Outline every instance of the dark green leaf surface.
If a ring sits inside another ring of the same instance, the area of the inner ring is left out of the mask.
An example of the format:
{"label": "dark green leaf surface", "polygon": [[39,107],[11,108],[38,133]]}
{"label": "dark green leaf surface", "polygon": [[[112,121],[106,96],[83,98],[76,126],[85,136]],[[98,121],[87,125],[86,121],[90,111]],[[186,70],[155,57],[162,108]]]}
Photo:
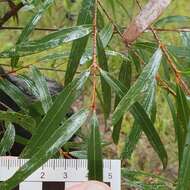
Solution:
{"label": "dark green leaf surface", "polygon": [[22,157],[27,157],[27,158],[31,156],[33,152],[37,151],[41,146],[42,144],[46,143],[47,140],[51,135],[59,126],[64,119],[66,114],[74,100],[78,97],[83,86],[87,79],[88,79],[90,72],[86,72],[82,73],[79,77],[72,82],[66,87],[64,89],[58,96],[53,104],[53,105],[39,124],[36,131],[25,148],[22,154]]}
{"label": "dark green leaf surface", "polygon": [[[37,53],[50,49],[55,48],[65,43],[66,43],[82,38],[92,32],[90,31],[92,30],[90,25],[84,25],[82,26],[78,26],[70,28],[62,29],[61,29],[58,31],[50,34],[46,36],[39,40],[26,42],[27,43],[18,44],[16,47],[16,55],[21,57]],[[14,48],[0,53],[0,58],[6,58],[13,57],[15,56],[15,52]]]}
{"label": "dark green leaf surface", "polygon": [[40,6],[40,7],[33,17],[32,17],[23,30],[17,42],[17,44],[19,44],[28,40],[29,35],[32,33],[35,28],[35,27],[43,15],[46,10],[51,6],[54,1],[55,0],[45,0]]}
{"label": "dark green leaf surface", "polygon": [[177,116],[181,126],[183,129],[186,135],[187,130],[187,127],[189,123],[190,115],[190,109],[187,102],[187,99],[184,92],[182,90],[180,86],[177,86],[177,97],[176,101],[177,107]]}
{"label": "dark green leaf surface", "polygon": [[60,126],[55,130],[53,132],[49,138],[47,138],[46,142],[40,145],[40,147],[38,150],[33,152],[30,160],[15,173],[11,178],[4,182],[0,183],[0,189],[6,190],[10,190],[16,186],[25,179],[29,176],[42,165],[49,159],[67,142],[78,130],[85,122],[88,116],[89,111],[85,110],[81,110],[66,121]]}
{"label": "dark green leaf surface", "polygon": [[13,84],[7,80],[3,79],[5,80],[0,80],[0,90],[1,90],[5,93],[16,102],[16,103],[20,108],[21,109],[26,112],[28,111],[29,100],[28,102],[28,100],[22,91],[19,89]]}
{"label": "dark green leaf surface", "polygon": [[190,165],[190,126],[188,126],[188,131],[186,135],[186,140],[183,153],[183,159],[181,163],[179,174],[179,176],[177,190],[186,190],[190,189],[190,171],[189,173]]}
{"label": "dark green leaf surface", "polygon": [[0,156],[2,156],[6,155],[7,152],[9,152],[13,145],[15,140],[15,131],[14,126],[10,123],[8,123],[6,127],[6,130],[3,137],[0,142]]}
{"label": "dark green leaf surface", "polygon": [[112,24],[107,24],[100,32],[99,34],[102,44],[104,48],[107,47],[107,46],[109,43],[113,35],[113,28]]}
{"label": "dark green leaf surface", "polygon": [[91,131],[90,134],[88,145],[88,167],[89,171],[88,178],[90,180],[95,180],[102,181],[103,179],[103,163],[102,154],[101,141],[99,127],[99,125],[95,111],[92,116],[90,131]]}
{"label": "dark green leaf surface", "polygon": [[189,46],[190,48],[190,33],[185,32],[181,32],[180,34],[182,41],[183,45],[188,48]]}
{"label": "dark green leaf surface", "polygon": [[[72,46],[70,55],[69,60],[67,67],[65,78],[65,85],[68,85],[73,78],[76,72],[82,56],[85,51],[86,45],[88,41],[88,36],[85,37],[74,42]],[[83,0],[82,5],[78,18],[77,25],[88,24],[92,24],[93,14],[92,9],[93,11],[94,4],[94,0]]]}
{"label": "dark green leaf surface", "polygon": [[129,134],[126,138],[125,143],[125,145],[122,151],[122,158],[126,158],[131,159],[132,154],[135,149],[138,142],[141,136],[143,130],[142,129],[140,125],[142,124],[140,123],[139,123],[136,121],[135,121]]}
{"label": "dark green leaf surface", "polygon": [[155,27],[156,26],[162,27],[165,26],[169,24],[173,24],[182,25],[186,23],[186,24],[189,23],[190,23],[190,17],[186,16],[183,16],[179,15],[177,16],[171,16],[165,17],[159,20],[155,23]]}
{"label": "dark green leaf surface", "polygon": [[[126,139],[124,148],[122,154],[122,156],[127,158],[131,158],[133,152],[137,144],[138,143],[141,136],[143,130],[141,126],[141,122],[136,120],[135,121],[131,130],[129,134]],[[143,101],[141,103],[142,106],[146,112],[146,113],[150,115],[150,111],[152,107],[155,96],[155,86],[154,81],[151,82],[153,82],[151,87]],[[133,110],[133,106],[135,106],[134,104],[132,107]]]}
{"label": "dark green leaf surface", "polygon": [[[125,93],[127,93],[127,92],[130,87],[131,83],[132,71],[131,64],[128,62],[127,62],[124,60],[121,66],[119,76],[119,81],[123,83],[126,87]],[[113,133],[112,137],[115,144],[118,144],[121,128],[123,118],[121,118],[121,119],[113,128]],[[115,102],[115,106],[116,108],[121,99],[120,97],[116,96]]]}
{"label": "dark green leaf surface", "polygon": [[58,60],[62,60],[68,58],[69,56],[69,52],[57,52],[59,53],[55,52],[53,53],[51,53],[37,60],[38,61],[42,62],[46,62]]}
{"label": "dark green leaf surface", "polygon": [[53,102],[48,88],[47,83],[44,76],[42,74],[36,67],[32,67],[32,77],[35,84],[35,86],[39,95],[37,98],[39,99],[42,105],[44,112],[45,113],[47,113],[51,106],[52,106]]}
{"label": "dark green leaf surface", "polygon": [[35,120],[31,117],[27,115],[23,115],[19,113],[15,112],[10,112],[0,111],[0,121],[6,121],[18,124],[24,128],[25,129],[32,133],[33,132],[34,132],[36,128],[36,124]]}
{"label": "dark green leaf surface", "polygon": [[149,141],[154,149],[157,153],[162,162],[164,168],[166,168],[168,159],[166,150],[165,149],[163,143],[162,143],[160,138],[157,132],[154,127],[153,123],[152,122],[148,116],[146,112],[143,108],[139,103],[135,103],[135,107],[134,105],[132,111],[134,117],[138,123],[141,123],[140,127],[141,126]]}
{"label": "dark green leaf surface", "polygon": [[[168,160],[166,151],[162,142],[161,141],[159,136],[155,129],[153,124],[151,120],[147,114],[145,110],[140,104],[136,102],[131,107],[130,111],[134,117],[136,122],[131,133],[127,142],[128,143],[127,150],[123,153],[123,157],[124,156],[130,157],[131,154],[140,137],[142,129],[144,131],[149,141],[160,158],[163,164],[164,169],[165,168],[167,164],[167,160]],[[120,81],[115,80],[109,76],[109,74],[102,70],[100,70],[101,75],[102,75],[109,85],[110,85],[120,98],[124,96],[126,89]],[[152,99],[154,92],[154,88],[149,88],[152,90],[149,90],[149,94],[145,99],[143,103],[143,105],[146,109],[149,112],[151,105]],[[117,134],[113,134],[114,137],[116,135],[115,139],[119,135]],[[152,85],[154,85],[154,81],[152,81]]]}
{"label": "dark green leaf surface", "polygon": [[[111,89],[110,87],[105,80],[105,79],[101,77],[101,83],[102,91],[104,106],[104,113],[106,118],[108,118],[111,111]],[[107,59],[104,49],[103,45],[100,38],[98,36],[97,41],[98,54],[98,58],[99,64],[100,66],[103,70],[108,71],[108,66]]]}
{"label": "dark green leaf surface", "polygon": [[[101,31],[100,30],[99,36],[102,43],[103,48],[106,48],[108,45],[113,35],[113,28],[111,24],[106,25]],[[88,61],[92,61],[92,53],[93,55],[92,43],[89,43],[88,48],[87,46],[86,50],[81,58],[80,63],[81,65],[86,63]],[[108,51],[104,50],[107,56],[114,56],[121,55],[119,56],[123,55],[116,52],[107,50]]]}
{"label": "dark green leaf surface", "polygon": [[[29,36],[32,32],[39,21],[43,15],[44,13],[54,1],[55,0],[45,0],[41,6],[40,7],[36,14],[32,17],[28,23],[22,31],[21,36],[20,34],[18,41],[17,39],[17,44],[25,43],[28,39]],[[15,53],[15,57],[12,57],[11,62],[12,66],[14,67],[18,63],[19,57],[17,54],[17,49],[16,47]]]}
{"label": "dark green leaf surface", "polygon": [[184,133],[184,131],[182,127],[179,122],[178,118],[177,117],[177,112],[171,99],[168,95],[167,98],[166,96],[167,100],[171,113],[173,119],[173,123],[175,128],[175,134],[177,139],[178,149],[178,155],[179,165],[180,167],[183,155],[184,141],[186,137]]}
{"label": "dark green leaf surface", "polygon": [[113,114],[112,122],[114,126],[118,122],[124,114],[128,111],[131,106],[143,96],[144,93],[145,95],[147,91],[150,90],[151,85],[154,80],[159,68],[162,56],[162,53],[160,49],[158,49],[154,54],[149,63],[144,69],[143,71],[133,86],[131,87],[127,93],[122,99],[116,108]]}

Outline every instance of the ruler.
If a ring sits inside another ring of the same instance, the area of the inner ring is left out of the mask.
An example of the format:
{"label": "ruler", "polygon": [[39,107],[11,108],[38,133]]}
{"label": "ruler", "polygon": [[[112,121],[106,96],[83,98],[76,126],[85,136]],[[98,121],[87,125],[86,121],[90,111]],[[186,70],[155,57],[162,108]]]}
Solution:
{"label": "ruler", "polygon": [[[77,159],[50,159],[23,182],[17,186],[14,190],[67,190],[67,188],[77,184],[78,183],[83,182],[88,180],[88,171],[87,160]],[[112,190],[120,190],[121,180],[121,164],[119,160],[104,160],[103,163],[104,167],[103,168],[103,181],[110,186]],[[18,169],[24,165],[28,161],[25,159],[21,159],[1,157],[0,160],[0,181],[4,181],[11,177]]]}

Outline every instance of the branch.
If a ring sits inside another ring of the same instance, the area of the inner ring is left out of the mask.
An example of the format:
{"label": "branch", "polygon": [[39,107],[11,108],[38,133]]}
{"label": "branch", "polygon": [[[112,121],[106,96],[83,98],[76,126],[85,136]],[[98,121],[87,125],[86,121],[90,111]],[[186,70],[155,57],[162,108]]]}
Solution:
{"label": "branch", "polygon": [[169,5],[171,2],[171,0],[149,0],[149,2],[142,10],[139,14],[139,15],[135,17],[133,21],[130,23],[128,28],[124,31],[123,36],[124,42],[127,44],[129,44],[133,42],[149,27],[164,11]]}
{"label": "branch", "polygon": [[[25,28],[22,26],[0,26],[0,30],[22,30]],[[61,28],[43,28],[37,27],[35,28],[34,29],[34,30],[41,31],[45,31],[54,32],[59,30]]]}
{"label": "branch", "polygon": [[92,68],[93,80],[93,84],[92,99],[92,106],[91,106],[93,111],[97,110],[96,109],[96,82],[97,84],[96,77],[96,71],[98,66],[97,63],[97,59],[96,55],[97,47],[97,0],[95,0],[94,7],[93,25],[93,55]]}
{"label": "branch", "polygon": [[15,7],[10,8],[12,9],[5,13],[5,14],[0,20],[0,27],[4,25],[11,17],[16,16],[18,12],[24,5],[23,3],[18,3],[20,4],[13,6]]}
{"label": "branch", "polygon": [[[161,41],[157,33],[151,25],[150,26],[150,30],[151,30],[154,37],[162,51],[166,58],[168,63],[171,67],[175,75],[177,85],[178,83],[182,89],[189,95],[190,95],[190,91],[189,87],[183,79],[180,72],[177,68],[171,56],[170,55],[168,50],[166,46]],[[140,9],[141,10],[142,10],[141,6],[138,0],[136,0],[137,3]]]}

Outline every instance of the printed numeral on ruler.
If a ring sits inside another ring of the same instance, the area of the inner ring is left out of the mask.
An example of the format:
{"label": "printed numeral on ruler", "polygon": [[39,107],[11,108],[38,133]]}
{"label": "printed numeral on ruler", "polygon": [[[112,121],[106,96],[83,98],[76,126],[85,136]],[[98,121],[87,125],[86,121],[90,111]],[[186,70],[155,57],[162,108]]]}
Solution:
{"label": "printed numeral on ruler", "polygon": [[[34,190],[32,189],[39,190],[63,190],[74,183],[82,182],[88,180],[87,160],[62,159],[51,159],[40,168],[36,171],[14,190]],[[120,190],[121,179],[120,170],[120,160],[104,160],[104,181],[111,186],[112,190]],[[0,158],[0,181],[4,181],[9,178],[23,165],[27,162],[27,160],[19,159],[14,159]]]}

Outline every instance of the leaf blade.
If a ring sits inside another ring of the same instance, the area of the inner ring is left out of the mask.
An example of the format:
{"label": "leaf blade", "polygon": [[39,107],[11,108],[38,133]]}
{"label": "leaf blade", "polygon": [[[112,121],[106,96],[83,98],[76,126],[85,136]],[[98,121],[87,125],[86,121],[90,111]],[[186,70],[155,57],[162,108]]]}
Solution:
{"label": "leaf blade", "polygon": [[129,90],[127,93],[122,99],[114,111],[112,121],[112,122],[114,126],[129,109],[140,97],[141,93],[145,93],[148,89],[151,84],[152,84],[152,80],[154,79],[157,72],[159,68],[162,56],[162,53],[160,49],[158,49],[154,54],[149,63],[145,68],[135,83]]}
{"label": "leaf blade", "polygon": [[[88,40],[88,36],[74,42],[72,46],[70,55],[69,60],[67,67],[65,78],[65,85],[68,85],[70,81],[72,81],[73,78],[76,72],[82,56],[85,50]],[[83,0],[82,5],[78,18],[77,25],[86,24],[92,24],[92,20],[93,18],[92,14],[92,10],[94,6],[94,0]],[[77,51],[77,56],[76,54]]]}
{"label": "leaf blade", "polygon": [[88,164],[89,174],[88,176],[89,180],[95,180],[102,181],[103,179],[103,163],[101,145],[101,141],[100,137],[99,126],[97,118],[95,111],[92,116],[91,125],[91,129],[90,136],[88,144]]}
{"label": "leaf blade", "polygon": [[88,116],[89,111],[87,110],[81,110],[70,118],[65,122],[57,129],[54,132],[51,136],[47,141],[46,143],[42,144],[41,148],[36,152],[32,155],[31,159],[18,170],[11,178],[4,182],[0,183],[0,188],[6,190],[14,188],[17,185],[29,176],[43,164],[49,159],[67,142],[76,132],[85,122]]}
{"label": "leaf blade", "polygon": [[6,155],[6,152],[10,151],[10,150],[14,143],[15,139],[15,131],[14,126],[10,123],[8,123],[6,129],[6,130],[3,137],[0,142],[0,156],[2,156]]}
{"label": "leaf blade", "polygon": [[45,143],[47,139],[60,124],[64,119],[64,117],[63,117],[67,112],[73,102],[79,94],[79,92],[88,78],[90,73],[88,70],[80,75],[78,79],[76,79],[69,84],[58,96],[50,109],[42,120],[37,128],[38,128],[33,135],[28,144],[23,151],[22,156],[25,157],[30,157],[31,153],[39,149],[38,145]]}

